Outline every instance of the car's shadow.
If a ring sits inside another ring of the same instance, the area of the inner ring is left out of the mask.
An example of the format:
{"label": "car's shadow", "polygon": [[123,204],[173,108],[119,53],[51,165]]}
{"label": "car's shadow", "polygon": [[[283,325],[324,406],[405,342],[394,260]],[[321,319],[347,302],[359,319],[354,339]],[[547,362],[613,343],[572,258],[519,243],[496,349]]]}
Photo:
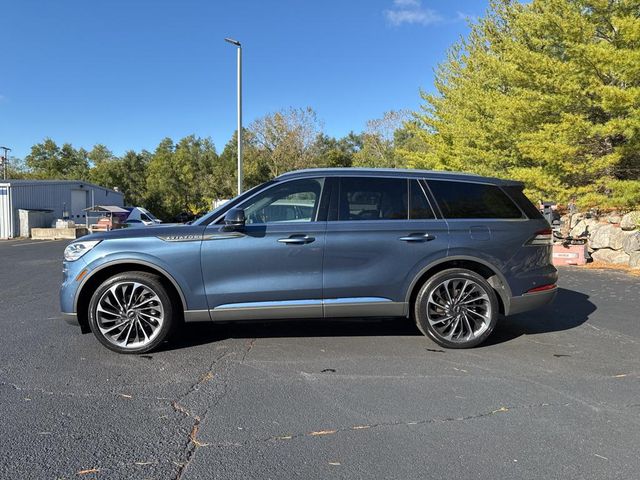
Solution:
{"label": "car's shadow", "polygon": [[[421,335],[414,322],[405,318],[381,318],[379,319],[319,319],[289,320],[262,322],[239,322],[222,324],[206,323],[187,324],[172,341],[165,344],[160,350],[171,350],[185,348],[214,342],[230,338],[276,338],[299,337],[346,337],[375,336],[416,336]],[[597,309],[587,295],[561,287],[554,302],[550,305],[534,311],[505,318],[501,318],[493,333],[479,348],[510,341],[520,336],[568,330],[587,322],[589,315]]]}
{"label": "car's shadow", "polygon": [[481,346],[488,346],[506,342],[521,336],[570,330],[581,325],[587,321],[589,317],[597,308],[589,299],[588,295],[575,291],[559,287],[556,298],[551,304],[537,310],[507,317],[501,319],[493,333]]}

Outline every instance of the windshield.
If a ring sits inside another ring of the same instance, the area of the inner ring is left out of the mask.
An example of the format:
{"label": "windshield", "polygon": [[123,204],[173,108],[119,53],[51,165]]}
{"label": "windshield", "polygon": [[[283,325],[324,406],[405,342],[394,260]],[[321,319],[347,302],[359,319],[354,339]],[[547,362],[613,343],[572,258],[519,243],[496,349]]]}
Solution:
{"label": "windshield", "polygon": [[139,207],[137,208],[151,220],[154,221],[159,221],[153,214],[144,208],[142,207]]}

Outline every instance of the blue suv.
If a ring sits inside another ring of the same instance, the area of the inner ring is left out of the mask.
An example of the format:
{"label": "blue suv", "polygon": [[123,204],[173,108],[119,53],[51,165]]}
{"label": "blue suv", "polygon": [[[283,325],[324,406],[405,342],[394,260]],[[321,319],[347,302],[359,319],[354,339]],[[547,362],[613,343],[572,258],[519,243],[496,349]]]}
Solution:
{"label": "blue suv", "polygon": [[246,192],[189,225],[158,226],[145,229],[126,229],[94,234],[73,242],[65,249],[64,278],[60,295],[62,312],[71,315],[85,333],[91,331],[106,348],[123,353],[146,353],[168,339],[173,329],[185,323],[200,321],[219,322],[250,320],[356,317],[412,317],[422,333],[446,348],[466,348],[478,345],[490,335],[499,317],[525,311],[550,303],[556,294],[557,272],[551,262],[551,231],[549,225],[522,192],[522,183],[466,174],[408,170],[351,169],[314,169],[288,173]]}

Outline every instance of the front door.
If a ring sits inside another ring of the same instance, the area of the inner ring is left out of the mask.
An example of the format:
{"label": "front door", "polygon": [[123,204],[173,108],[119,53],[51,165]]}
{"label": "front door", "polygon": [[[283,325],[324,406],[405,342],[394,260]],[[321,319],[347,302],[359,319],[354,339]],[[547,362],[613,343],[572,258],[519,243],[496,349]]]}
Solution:
{"label": "front door", "polygon": [[201,256],[204,284],[212,320],[256,319],[302,317],[322,317],[322,262],[325,240],[326,221],[318,221],[324,182],[323,178],[308,178],[277,183],[256,194],[236,207],[245,209],[246,226],[238,231],[227,232],[221,223],[208,226],[205,230]]}

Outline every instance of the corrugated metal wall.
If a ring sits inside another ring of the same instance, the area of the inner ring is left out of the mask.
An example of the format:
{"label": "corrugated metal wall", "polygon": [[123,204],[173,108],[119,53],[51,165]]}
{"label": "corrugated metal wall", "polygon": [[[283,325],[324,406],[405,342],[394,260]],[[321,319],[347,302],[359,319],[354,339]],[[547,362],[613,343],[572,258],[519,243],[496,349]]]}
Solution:
{"label": "corrugated metal wall", "polygon": [[[64,212],[71,216],[71,198],[73,189],[87,191],[85,208],[95,204],[123,206],[123,194],[82,182],[22,183],[12,183],[8,182],[7,195],[0,195],[0,225],[6,225],[0,233],[0,238],[10,238],[19,235],[19,222],[18,209],[45,209],[52,210],[55,218],[62,218]],[[74,212],[73,219],[77,224],[85,224],[85,219],[80,212]]]}

